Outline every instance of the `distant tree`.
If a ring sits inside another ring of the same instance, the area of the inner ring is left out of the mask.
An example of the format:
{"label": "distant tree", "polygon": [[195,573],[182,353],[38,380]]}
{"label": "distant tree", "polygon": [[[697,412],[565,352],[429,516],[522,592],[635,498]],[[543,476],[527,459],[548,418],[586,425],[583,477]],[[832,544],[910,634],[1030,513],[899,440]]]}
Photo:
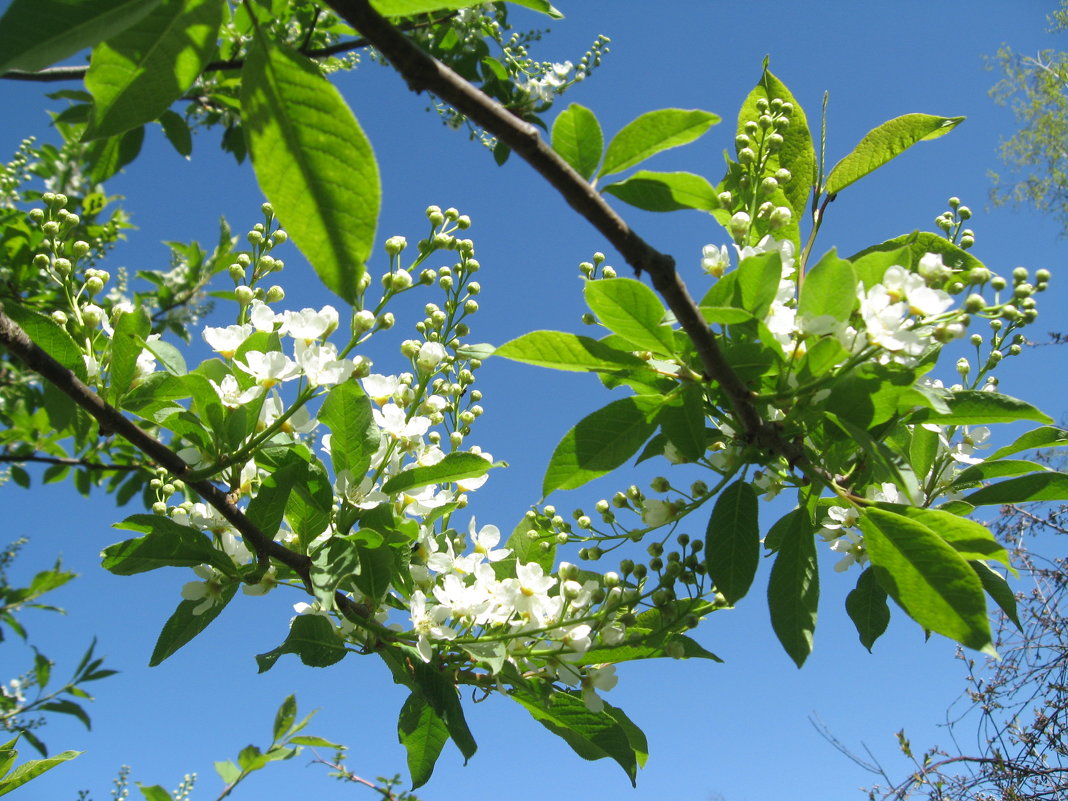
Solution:
{"label": "distant tree", "polygon": [[[1038,211],[1053,215],[1068,232],[1068,91],[1068,52],[1048,49],[1031,56],[1023,56],[1004,44],[990,60],[990,67],[1004,72],[1004,76],[990,91],[996,102],[1011,108],[1020,124],[1019,131],[1001,144],[1000,155],[1009,170],[1004,174],[991,173],[994,183],[992,198],[996,204],[1013,203],[1031,205]],[[1068,0],[1061,0],[1061,6],[1049,15],[1049,30],[1056,33],[1068,30]]]}

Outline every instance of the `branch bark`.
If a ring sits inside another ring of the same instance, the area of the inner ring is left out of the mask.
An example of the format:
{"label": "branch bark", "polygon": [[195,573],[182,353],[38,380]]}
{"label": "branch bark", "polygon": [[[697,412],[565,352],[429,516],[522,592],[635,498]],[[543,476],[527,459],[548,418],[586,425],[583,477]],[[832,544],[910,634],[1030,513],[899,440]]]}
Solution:
{"label": "branch bark", "polygon": [[677,272],[674,258],[653,248],[620,217],[591,186],[542,140],[536,128],[520,119],[404,37],[390,22],[377,13],[367,0],[323,0],[386,57],[415,93],[432,92],[502,141],[549,182],[578,214],[596,228],[619,252],[638,276],[644,271],[693,342],[707,379],[718,383],[750,444],[785,457],[791,465],[807,464],[801,446],[783,440],[776,429],[764,421],[755,406],[750,391],[726,361],[713,334]]}
{"label": "branch bark", "polygon": [[[190,468],[174,451],[139,427],[114,407],[106,403],[89,387],[79,380],[75,374],[34,343],[20,326],[0,310],[0,344],[29,368],[51,383],[96,420],[101,428],[121,436],[156,463],[183,481],[226,519],[242,536],[256,554],[261,563],[272,558],[295,571],[311,595],[313,586],[310,577],[311,561],[308,556],[291,551],[261,530],[229,499],[224,491],[208,480],[188,480]],[[335,595],[335,603],[341,609],[362,618],[368,617],[367,609],[338,591]]]}

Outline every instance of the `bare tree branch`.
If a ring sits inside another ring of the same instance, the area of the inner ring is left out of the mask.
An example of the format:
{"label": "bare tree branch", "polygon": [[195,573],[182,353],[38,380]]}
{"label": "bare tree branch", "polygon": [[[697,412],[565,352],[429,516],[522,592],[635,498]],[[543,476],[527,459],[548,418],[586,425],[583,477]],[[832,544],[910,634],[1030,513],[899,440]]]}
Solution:
{"label": "bare tree branch", "polygon": [[51,457],[34,454],[25,455],[5,454],[0,454],[0,463],[40,463],[76,467],[94,471],[112,471],[116,472],[127,471],[135,471],[152,467],[152,465],[144,464],[110,464],[91,462],[76,458]]}

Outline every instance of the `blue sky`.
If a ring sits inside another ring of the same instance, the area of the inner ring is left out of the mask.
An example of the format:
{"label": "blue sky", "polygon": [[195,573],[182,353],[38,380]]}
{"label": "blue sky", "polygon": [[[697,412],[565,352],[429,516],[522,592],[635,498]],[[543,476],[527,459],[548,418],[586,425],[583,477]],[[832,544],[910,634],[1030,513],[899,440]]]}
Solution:
{"label": "blue sky", "polygon": [[[1013,131],[1013,116],[986,96],[998,74],[984,70],[984,58],[1005,41],[1024,54],[1064,42],[1045,33],[1046,2],[943,2],[675,2],[668,4],[561,0],[566,17],[536,51],[547,60],[577,58],[600,32],[612,37],[611,53],[595,76],[564,97],[594,109],[608,134],[644,111],[668,106],[713,110],[725,120],[695,145],[656,157],[649,169],[687,169],[718,180],[738,106],[759,76],[764,55],[816,123],[824,89],[830,92],[828,158],[833,163],[872,127],[888,118],[914,111],[969,118],[949,136],[920,146],[842,194],[829,210],[817,247],[846,253],[917,228],[930,228],[952,194],[974,210],[975,254],[1004,275],[1018,265],[1054,271],[1032,337],[1068,327],[1060,268],[1065,246],[1054,223],[1029,212],[987,208],[988,170],[997,169],[996,145]],[[479,751],[469,765],[448,745],[430,784],[418,792],[427,801],[582,798],[600,793],[637,801],[667,798],[741,800],[846,798],[873,779],[826,743],[808,721],[814,713],[848,746],[867,744],[895,776],[908,769],[896,753],[894,732],[905,727],[916,746],[948,738],[935,728],[962,687],[963,666],[945,639],[929,640],[899,613],[870,656],[859,644],[841,605],[856,576],[834,574],[828,553],[814,654],[798,671],[773,638],[763,598],[767,569],[736,610],[718,614],[699,629],[698,639],[727,662],[665,662],[625,665],[608,700],[625,709],[649,736],[651,756],[635,791],[615,764],[584,762],[505,698],[466,706]],[[122,675],[98,684],[92,733],[56,720],[43,731],[53,749],[84,749],[87,754],[29,786],[26,798],[74,799],[82,787],[103,799],[120,764],[131,764],[135,780],[173,787],[184,772],[200,773],[199,799],[215,798],[221,785],[211,766],[251,742],[266,746],[274,710],[285,695],[295,691],[302,709],[322,709],[309,731],[351,746],[350,768],[366,776],[404,772],[404,752],[396,742],[395,717],[405,697],[381,664],[352,657],[327,670],[312,670],[285,656],[270,673],[258,677],[253,657],[282,641],[296,592],[260,599],[239,597],[201,637],[158,668],[145,668],[160,627],[176,604],[188,570],[121,578],[102,572],[96,554],[122,536],[109,525],[135,509],[116,511],[106,498],[82,499],[65,486],[36,487],[28,493],[10,484],[0,489],[9,539],[30,536],[15,577],[46,567],[58,552],[82,576],[53,599],[70,610],[65,618],[26,615],[33,639],[64,675],[92,637]],[[443,127],[388,69],[367,63],[337,81],[375,146],[385,189],[378,243],[391,235],[422,236],[426,205],[455,206],[472,217],[483,290],[472,339],[498,344],[535,327],[579,331],[582,308],[577,264],[599,249],[623,270],[619,257],[529,169],[515,158],[499,169],[485,150]],[[261,198],[250,169],[219,153],[214,132],[198,137],[191,162],[178,158],[157,130],[149,133],[142,156],[113,182],[138,226],[111,261],[135,269],[166,266],[165,240],[214,241],[221,214],[241,233],[257,220]],[[492,361],[479,376],[487,413],[472,440],[508,463],[474,499],[471,512],[507,531],[537,496],[542,472],[554,445],[573,422],[608,401],[593,378]],[[703,292],[699,249],[727,238],[710,219],[696,212],[656,215],[622,208],[624,216],[651,244],[675,256],[694,293]],[[369,790],[337,784],[303,758],[257,775],[237,792],[260,798],[369,799]],[[1065,385],[1056,350],[1030,349],[1002,370],[1002,390],[1063,415]],[[0,157],[30,133],[49,139],[42,86],[0,83]],[[282,278],[289,308],[331,302],[290,248]],[[561,510],[585,506],[632,482],[644,484],[654,472],[628,471],[552,499]],[[26,664],[29,653],[12,640],[4,644],[4,677]],[[544,25],[543,19],[515,11],[516,27]],[[778,515],[763,509],[765,527]]]}

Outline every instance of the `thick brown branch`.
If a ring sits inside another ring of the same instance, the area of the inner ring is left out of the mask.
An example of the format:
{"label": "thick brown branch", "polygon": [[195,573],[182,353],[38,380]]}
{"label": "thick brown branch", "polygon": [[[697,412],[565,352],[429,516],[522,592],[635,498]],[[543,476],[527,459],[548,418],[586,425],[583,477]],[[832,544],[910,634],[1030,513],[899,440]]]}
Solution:
{"label": "thick brown branch", "polygon": [[763,449],[785,456],[793,465],[805,461],[800,448],[781,439],[776,430],[764,423],[752,400],[752,394],[727,363],[711,331],[678,274],[672,257],[653,248],[628,226],[592,186],[551,149],[533,125],[524,122],[428,54],[418,48],[372,8],[367,0],[325,0],[326,4],[371,42],[392,64],[415,92],[431,91],[506,144],[555,187],[571,207],[601,232],[638,274],[646,272],[684,330],[691,337],[707,378],[720,386],[750,441]]}
{"label": "thick brown branch", "polygon": [[[312,590],[309,556],[293,552],[267,535],[251,522],[246,515],[231,502],[224,491],[207,480],[188,480],[189,468],[176,453],[105,402],[73,373],[36,345],[16,323],[0,310],[0,344],[29,368],[47,380],[93,417],[103,429],[120,435],[157,464],[182,479],[237,530],[262,561],[270,557],[291,568],[300,577],[310,594]],[[367,617],[366,610],[341,593],[337,593],[334,598],[339,607],[360,617]]]}

